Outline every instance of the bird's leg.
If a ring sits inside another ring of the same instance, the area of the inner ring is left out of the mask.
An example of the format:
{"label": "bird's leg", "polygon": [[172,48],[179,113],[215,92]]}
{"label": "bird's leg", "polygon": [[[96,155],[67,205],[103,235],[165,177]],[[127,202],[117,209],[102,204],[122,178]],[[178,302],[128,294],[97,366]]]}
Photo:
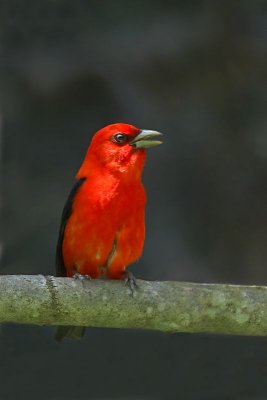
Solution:
{"label": "bird's leg", "polygon": [[125,286],[126,284],[129,288],[131,292],[132,297],[134,293],[134,292],[138,287],[135,276],[134,276],[132,272],[125,271]]}

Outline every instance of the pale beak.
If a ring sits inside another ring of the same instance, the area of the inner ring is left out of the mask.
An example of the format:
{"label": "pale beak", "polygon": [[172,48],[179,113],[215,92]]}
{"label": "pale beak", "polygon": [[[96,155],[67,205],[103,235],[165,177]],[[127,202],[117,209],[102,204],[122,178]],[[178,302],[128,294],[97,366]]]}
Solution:
{"label": "pale beak", "polygon": [[154,137],[161,136],[163,135],[159,132],[151,130],[141,130],[141,131],[129,144],[133,146],[136,149],[144,149],[157,146],[158,145],[163,144],[161,143],[163,142],[154,140],[153,141]]}

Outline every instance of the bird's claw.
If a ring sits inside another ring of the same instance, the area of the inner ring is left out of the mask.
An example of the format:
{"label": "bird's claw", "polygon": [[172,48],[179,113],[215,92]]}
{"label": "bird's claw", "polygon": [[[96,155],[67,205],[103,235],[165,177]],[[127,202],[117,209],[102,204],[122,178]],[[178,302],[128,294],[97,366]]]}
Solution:
{"label": "bird's claw", "polygon": [[138,287],[135,276],[131,273],[133,272],[126,272],[125,281],[125,286],[126,284],[129,288],[132,296],[134,295],[134,291],[139,288]]}
{"label": "bird's claw", "polygon": [[75,272],[73,276],[74,279],[76,280],[83,281],[87,280],[91,280],[91,277],[90,276],[86,274],[84,275],[77,272]]}

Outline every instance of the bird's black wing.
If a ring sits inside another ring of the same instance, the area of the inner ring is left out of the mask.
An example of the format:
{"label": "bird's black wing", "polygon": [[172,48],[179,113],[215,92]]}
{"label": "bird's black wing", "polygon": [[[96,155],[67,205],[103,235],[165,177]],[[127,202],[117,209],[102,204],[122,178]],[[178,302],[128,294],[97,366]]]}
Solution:
{"label": "bird's black wing", "polygon": [[60,227],[56,253],[56,276],[66,276],[66,269],[64,263],[62,251],[62,247],[64,236],[64,234],[67,222],[72,212],[72,207],[73,201],[79,189],[85,180],[87,178],[81,178],[76,182],[71,191],[69,195],[66,203],[63,210],[62,214]]}

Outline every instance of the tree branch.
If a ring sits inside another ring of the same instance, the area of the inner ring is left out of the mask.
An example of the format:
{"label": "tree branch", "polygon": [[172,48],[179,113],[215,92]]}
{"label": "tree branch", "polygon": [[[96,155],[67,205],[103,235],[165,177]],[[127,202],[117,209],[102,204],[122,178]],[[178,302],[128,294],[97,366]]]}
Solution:
{"label": "tree branch", "polygon": [[98,327],[149,329],[170,332],[205,332],[227,334],[252,335],[267,336],[267,287],[251,286],[241,286],[217,284],[200,284],[177,282],[152,282],[137,280],[138,288],[132,297],[123,282],[102,280],[80,281],[69,278],[57,278],[50,276],[28,276],[10,275],[0,277],[0,323],[16,323],[46,325],[70,325]]}

